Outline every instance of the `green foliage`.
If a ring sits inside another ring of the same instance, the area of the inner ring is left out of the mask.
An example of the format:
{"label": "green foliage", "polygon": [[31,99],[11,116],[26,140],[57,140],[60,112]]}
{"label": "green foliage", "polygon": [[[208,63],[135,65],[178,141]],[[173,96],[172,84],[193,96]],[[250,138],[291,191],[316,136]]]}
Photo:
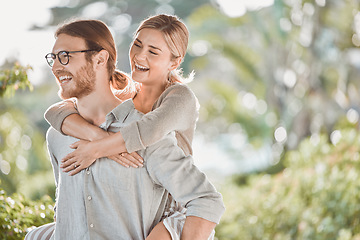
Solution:
{"label": "green foliage", "polygon": [[[191,86],[195,93],[206,91],[212,94],[197,94],[202,107],[198,129],[215,138],[221,133],[234,133],[233,123],[241,124],[241,134],[245,135],[251,144],[274,145],[274,133],[279,126],[285,127],[289,141],[282,142],[284,149],[295,149],[302,139],[312,134],[324,131],[331,132],[334,125],[349,109],[358,105],[360,72],[357,62],[346,56],[357,56],[359,42],[351,41],[358,38],[359,30],[356,24],[354,9],[358,9],[359,5],[358,1],[349,0],[341,1],[323,1],[324,5],[317,1],[300,0],[296,1],[275,0],[272,6],[259,9],[258,11],[248,11],[240,17],[230,17],[222,13],[219,6],[208,4],[195,9],[187,20],[191,34],[189,55],[193,55],[191,63],[197,74],[196,79]],[[251,94],[252,102],[242,97]],[[192,49],[200,45],[202,50],[198,52]],[[223,88],[230,89],[224,95]],[[218,131],[207,131],[215,127]],[[232,1],[235,9],[237,1]]]}
{"label": "green foliage", "polygon": [[275,240],[299,239],[304,240],[360,240],[360,184],[358,180],[360,175],[360,133],[353,129],[340,130],[341,138],[336,145],[329,143],[326,135],[312,137],[302,141],[298,150],[290,151],[286,154],[284,164],[286,168],[281,173],[274,175],[261,174],[249,177],[246,181],[248,185],[237,186],[232,183],[220,190],[224,196],[227,211],[220,224],[217,228],[217,237],[222,240],[232,239]]}
{"label": "green foliage", "polygon": [[[27,113],[19,109],[19,105],[31,102],[28,100],[24,100],[25,94],[15,96],[15,92],[21,89],[27,89],[32,90],[33,88],[27,77],[27,72],[31,67],[25,67],[18,64],[7,63],[0,72],[0,97],[2,100],[0,103],[0,174],[1,188],[5,190],[8,194],[12,194],[16,192],[20,192],[33,199],[37,199],[46,194],[54,197],[54,181],[50,163],[46,152],[44,135],[35,125],[33,116],[42,116],[44,114],[31,112],[36,108],[30,106],[31,111]],[[15,99],[19,100],[17,104],[11,105],[10,102]],[[33,102],[39,106],[39,99]]]}
{"label": "green foliage", "polygon": [[0,189],[0,239],[7,240],[16,240],[23,239],[28,231],[34,226],[39,226],[53,221],[53,207],[54,203],[49,196],[45,196],[37,201],[33,201],[26,199],[23,195],[19,194],[15,194],[10,197],[6,194],[4,190]]}
{"label": "green foliage", "polygon": [[[35,199],[45,194],[49,194],[53,197],[54,187],[54,180],[51,169],[51,165],[47,155],[44,135],[38,130],[24,113],[15,109],[10,109],[3,105],[4,110],[0,108],[0,143],[0,152],[1,170],[0,179],[2,184],[1,187],[9,194],[20,192],[31,198]],[[2,103],[6,104],[6,100]]]}
{"label": "green foliage", "polygon": [[16,63],[13,67],[12,69],[8,69],[0,70],[0,98],[3,97],[12,97],[17,89],[24,89],[28,88],[28,89],[32,90],[33,88],[29,80],[28,81],[27,71],[31,69],[30,65],[26,67],[20,65]]}

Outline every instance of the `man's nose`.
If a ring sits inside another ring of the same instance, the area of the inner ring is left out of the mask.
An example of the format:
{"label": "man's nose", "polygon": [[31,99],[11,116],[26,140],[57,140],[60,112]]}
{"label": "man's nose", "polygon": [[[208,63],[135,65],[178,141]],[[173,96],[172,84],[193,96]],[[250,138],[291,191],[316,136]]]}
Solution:
{"label": "man's nose", "polygon": [[55,71],[63,69],[64,65],[61,64],[58,58],[56,58],[55,60],[54,58],[54,62],[52,68],[52,72],[56,72]]}

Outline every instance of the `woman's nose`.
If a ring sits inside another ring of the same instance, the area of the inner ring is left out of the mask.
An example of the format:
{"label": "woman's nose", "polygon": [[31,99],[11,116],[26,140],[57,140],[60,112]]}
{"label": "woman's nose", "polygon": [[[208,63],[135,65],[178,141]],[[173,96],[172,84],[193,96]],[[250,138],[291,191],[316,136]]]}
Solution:
{"label": "woman's nose", "polygon": [[142,49],[138,51],[135,55],[138,60],[144,60],[146,57],[145,51]]}

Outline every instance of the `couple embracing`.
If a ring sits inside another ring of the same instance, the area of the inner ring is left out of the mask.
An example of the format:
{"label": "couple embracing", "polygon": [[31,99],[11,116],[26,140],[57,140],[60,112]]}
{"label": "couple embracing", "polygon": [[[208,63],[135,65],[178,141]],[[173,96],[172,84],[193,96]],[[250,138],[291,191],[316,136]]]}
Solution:
{"label": "couple embracing", "polygon": [[76,20],[65,24],[57,29],[55,36],[56,40],[52,52],[46,55],[46,59],[51,68],[59,87],[59,96],[64,100],[52,106],[47,110],[45,117],[51,125],[47,134],[47,145],[54,173],[56,186],[55,222],[33,229],[24,239],[149,239],[213,239],[215,227],[224,211],[222,197],[201,171],[193,164],[192,143],[198,112],[197,99],[189,88],[183,84],[179,67],[186,53],[189,35],[187,28],[176,16],[156,15],[143,21],[135,33],[129,53],[132,80],[125,74],[115,69],[117,54],[114,40],[108,28],[103,22],[96,20]]}

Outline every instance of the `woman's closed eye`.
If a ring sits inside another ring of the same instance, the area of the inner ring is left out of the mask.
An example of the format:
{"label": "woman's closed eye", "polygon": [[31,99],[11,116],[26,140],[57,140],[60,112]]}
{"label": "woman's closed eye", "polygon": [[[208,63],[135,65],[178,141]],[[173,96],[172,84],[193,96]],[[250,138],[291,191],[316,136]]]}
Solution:
{"label": "woman's closed eye", "polygon": [[149,51],[150,53],[154,55],[158,55],[158,54],[150,50]]}

